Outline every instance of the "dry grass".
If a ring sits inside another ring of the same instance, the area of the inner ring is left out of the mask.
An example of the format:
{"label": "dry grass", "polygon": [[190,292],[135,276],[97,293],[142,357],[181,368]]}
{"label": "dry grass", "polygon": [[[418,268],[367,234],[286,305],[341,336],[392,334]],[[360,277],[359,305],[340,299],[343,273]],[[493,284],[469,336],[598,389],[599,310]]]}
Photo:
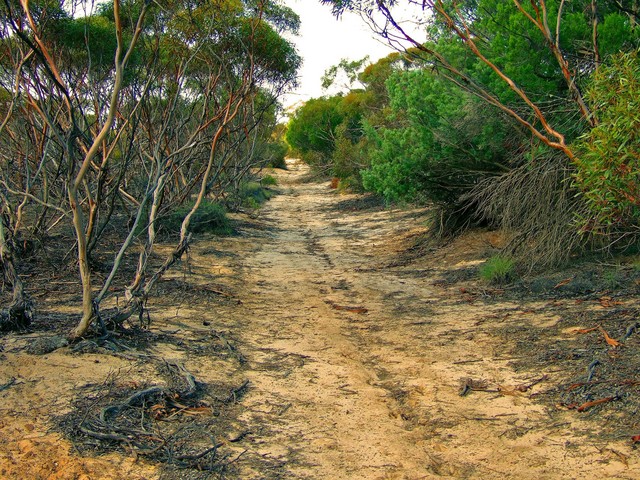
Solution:
{"label": "dry grass", "polygon": [[573,254],[584,250],[587,245],[587,238],[579,233],[575,223],[576,215],[585,208],[572,185],[571,180],[572,170],[562,158],[552,155],[522,165],[501,176],[487,179],[482,182],[469,194],[469,198],[477,202],[481,216],[504,230],[512,233],[511,239],[505,248],[506,253],[515,257],[523,264],[531,268],[544,268],[567,262]]}

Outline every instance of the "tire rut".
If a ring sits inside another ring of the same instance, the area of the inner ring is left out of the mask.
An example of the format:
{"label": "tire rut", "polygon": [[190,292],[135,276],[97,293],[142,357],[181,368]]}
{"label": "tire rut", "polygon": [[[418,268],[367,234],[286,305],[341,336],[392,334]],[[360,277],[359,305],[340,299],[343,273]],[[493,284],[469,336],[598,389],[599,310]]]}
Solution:
{"label": "tire rut", "polygon": [[[268,435],[254,437],[259,455],[276,458],[286,464],[287,475],[293,478],[421,478],[419,464],[425,461],[424,452],[417,447],[400,419],[394,417],[389,403],[394,403],[355,339],[352,324],[360,314],[334,307],[363,304],[364,299],[336,266],[340,264],[340,257],[325,247],[325,238],[337,234],[327,229],[321,210],[325,196],[317,196],[319,185],[295,185],[298,195],[274,198],[262,213],[262,219],[278,227],[275,236],[244,260],[256,278],[260,294],[241,298],[250,322],[242,332],[243,351],[252,367],[247,373],[254,390],[246,399],[249,412],[245,421],[252,425],[270,425]],[[301,205],[300,201],[312,197],[314,202]],[[259,472],[245,472],[249,477]]]}
{"label": "tire rut", "polygon": [[[505,311],[528,315],[532,307],[503,300],[482,302],[468,292],[449,289],[435,278],[436,265],[403,263],[394,253],[422,219],[425,212],[377,209],[351,212],[343,206],[349,204],[325,185],[297,182],[307,168],[295,162],[288,173],[280,174],[282,194],[272,199],[260,212],[260,221],[270,234],[248,234],[233,245],[244,269],[238,295],[242,306],[229,312],[249,367],[244,371],[252,386],[243,401],[242,429],[252,432],[242,446],[256,461],[243,463],[240,478],[363,479],[481,478],[503,479],[575,478],[578,471],[581,478],[637,478],[637,471],[608,460],[606,452],[594,457],[594,446],[574,432],[587,429],[579,420],[535,403],[535,393],[518,394],[517,387],[541,376],[541,372],[517,371],[498,352],[503,351],[495,327],[506,321]],[[460,396],[461,382],[492,386],[485,391]]]}

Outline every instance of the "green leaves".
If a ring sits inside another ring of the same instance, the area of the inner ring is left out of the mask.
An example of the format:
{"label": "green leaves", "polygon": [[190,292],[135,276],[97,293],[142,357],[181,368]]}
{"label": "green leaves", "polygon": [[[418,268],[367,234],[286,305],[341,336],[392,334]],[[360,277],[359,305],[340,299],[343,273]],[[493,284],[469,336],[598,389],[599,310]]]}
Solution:
{"label": "green leaves", "polygon": [[387,80],[391,109],[389,116],[403,120],[392,125],[378,129],[376,147],[371,150],[371,167],[362,174],[365,187],[381,193],[389,200],[427,201],[442,204],[458,204],[461,195],[477,183],[478,179],[502,170],[505,159],[504,141],[510,129],[509,124],[505,125],[503,117],[485,107],[475,98],[426,69],[397,72]]}
{"label": "green leaves", "polygon": [[335,128],[343,121],[343,117],[338,108],[342,100],[340,96],[335,97],[311,99],[298,109],[289,124],[286,139],[289,144],[303,155],[303,159],[308,160],[315,154],[317,159],[324,163],[329,160],[334,148]]}
{"label": "green leaves", "polygon": [[594,74],[587,93],[598,125],[575,142],[578,155],[575,184],[581,190],[590,210],[590,215],[580,218],[581,229],[586,232],[600,234],[623,233],[640,229],[640,114],[640,62],[638,52],[612,56],[609,63],[600,67]]}

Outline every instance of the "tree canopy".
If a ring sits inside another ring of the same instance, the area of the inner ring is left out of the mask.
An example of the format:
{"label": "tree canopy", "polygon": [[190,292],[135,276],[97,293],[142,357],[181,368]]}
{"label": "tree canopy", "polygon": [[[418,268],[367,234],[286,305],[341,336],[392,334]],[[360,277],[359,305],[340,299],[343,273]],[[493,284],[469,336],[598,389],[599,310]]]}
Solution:
{"label": "tree canopy", "polygon": [[[51,0],[38,0],[30,2],[5,2],[0,8],[2,25],[0,75],[2,118],[0,129],[0,172],[4,225],[1,245],[4,258],[17,258],[9,254],[20,238],[43,238],[52,228],[62,228],[65,235],[73,232],[82,289],[82,319],[71,336],[80,337],[98,320],[106,324],[99,307],[110,296],[125,255],[135,246],[139,252],[137,270],[125,286],[120,278],[119,289],[124,292],[128,304],[110,317],[113,324],[143,311],[145,299],[156,281],[189,247],[192,218],[204,202],[224,199],[234,193],[252,168],[267,164],[266,154],[277,115],[277,100],[284,90],[295,84],[300,59],[292,43],[282,35],[297,32],[300,18],[290,9],[272,0],[171,0],[162,4],[136,0],[110,0],[89,11],[87,5]],[[187,206],[174,251],[153,274],[147,272],[162,217]],[[109,274],[96,285],[91,266],[92,259],[103,254],[105,233],[116,226],[121,233]]]}
{"label": "tree canopy", "polygon": [[[350,111],[330,127],[323,155],[336,173],[391,200],[430,202],[441,209],[436,224],[454,232],[463,225],[489,223],[507,228],[513,234],[512,252],[529,252],[528,261],[544,264],[568,258],[575,248],[634,243],[640,230],[637,217],[638,174],[634,116],[625,106],[636,104],[615,85],[624,85],[632,93],[640,38],[637,9],[614,0],[537,0],[533,2],[486,0],[446,0],[414,1],[322,0],[338,16],[347,10],[358,13],[380,36],[396,47],[401,43],[408,48],[370,65],[343,62],[328,73],[334,75],[341,68],[356,68],[361,87],[331,100],[334,111],[342,111],[349,98]],[[404,28],[399,15],[403,6],[411,6],[423,16],[418,19],[424,35],[418,38]],[[306,129],[305,105],[289,126],[296,131]],[[617,91],[615,105],[610,92]]]}

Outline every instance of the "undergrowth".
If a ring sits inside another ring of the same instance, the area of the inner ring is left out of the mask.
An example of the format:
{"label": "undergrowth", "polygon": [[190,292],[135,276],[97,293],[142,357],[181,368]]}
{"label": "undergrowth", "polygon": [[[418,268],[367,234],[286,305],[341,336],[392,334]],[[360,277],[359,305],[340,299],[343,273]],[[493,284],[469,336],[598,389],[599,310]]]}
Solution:
{"label": "undergrowth", "polygon": [[[225,208],[218,203],[210,201],[204,201],[192,217],[189,231],[193,233],[211,233],[219,235],[227,235],[232,233],[232,227]],[[193,206],[193,202],[175,210],[162,217],[158,218],[157,222],[158,230],[167,234],[174,234],[179,232],[181,227],[182,222]]]}
{"label": "undergrowth", "polygon": [[238,196],[241,200],[242,205],[247,208],[256,209],[273,196],[273,192],[263,187],[261,183],[253,181],[249,181],[241,185],[238,192]]}
{"label": "undergrowth", "polygon": [[490,258],[481,266],[479,271],[481,278],[492,284],[501,284],[508,283],[515,279],[515,264],[513,260],[503,256],[497,255]]}

